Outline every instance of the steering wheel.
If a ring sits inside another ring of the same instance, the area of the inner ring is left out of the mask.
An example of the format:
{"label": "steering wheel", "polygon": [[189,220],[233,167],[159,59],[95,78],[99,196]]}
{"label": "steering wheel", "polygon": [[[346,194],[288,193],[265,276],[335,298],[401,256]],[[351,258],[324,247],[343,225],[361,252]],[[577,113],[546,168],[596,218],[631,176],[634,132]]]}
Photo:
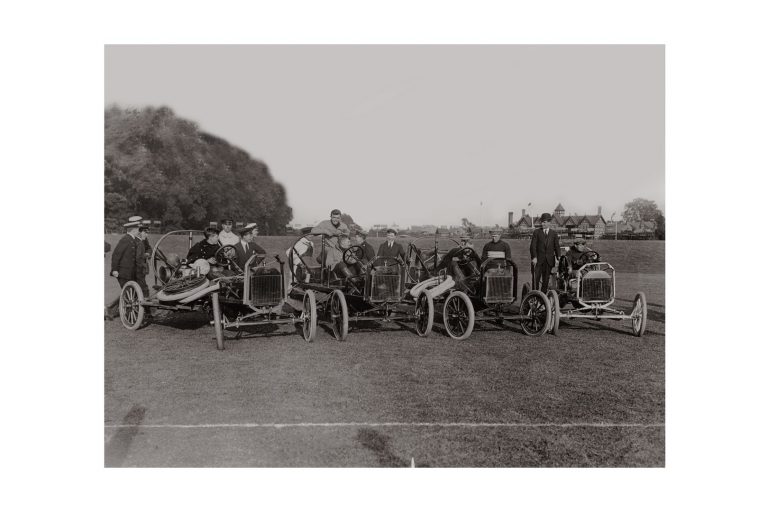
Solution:
{"label": "steering wheel", "polygon": [[226,245],[219,248],[214,255],[214,258],[218,264],[223,266],[232,265],[236,271],[241,272],[242,271],[236,262],[236,248],[232,245]]}
{"label": "steering wheel", "polygon": [[465,247],[460,249],[456,254],[456,257],[464,261],[470,260],[474,260],[475,250],[469,247]]}
{"label": "steering wheel", "polygon": [[588,251],[583,253],[578,257],[576,261],[577,265],[581,266],[588,263],[593,262],[599,261],[599,253],[595,251]]}
{"label": "steering wheel", "polygon": [[358,264],[363,265],[362,261],[365,255],[363,247],[359,245],[355,245],[343,250],[342,256],[342,260],[345,264],[350,265]]}

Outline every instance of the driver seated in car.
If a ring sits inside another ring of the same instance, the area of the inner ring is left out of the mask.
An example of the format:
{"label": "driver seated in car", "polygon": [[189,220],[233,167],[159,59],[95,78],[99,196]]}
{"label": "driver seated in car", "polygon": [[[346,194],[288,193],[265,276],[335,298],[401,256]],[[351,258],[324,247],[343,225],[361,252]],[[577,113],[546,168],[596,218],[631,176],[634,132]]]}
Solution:
{"label": "driver seated in car", "polygon": [[471,237],[467,234],[460,235],[460,246],[450,250],[442,259],[435,269],[437,270],[446,269],[456,282],[461,282],[465,280],[469,277],[477,276],[482,262],[480,258],[475,251],[471,243]]}
{"label": "driver seated in car", "polygon": [[205,229],[205,239],[197,243],[191,247],[186,258],[189,263],[194,262],[201,258],[211,264],[216,264],[215,254],[221,246],[218,242],[219,236],[218,230],[215,228],[209,227]]}
{"label": "driver seated in car", "polygon": [[566,255],[566,260],[568,264],[568,269],[570,277],[575,277],[576,273],[584,264],[596,261],[596,254],[592,254],[590,257],[585,256],[593,250],[586,246],[586,242],[585,239],[577,239],[569,249]]}
{"label": "driver seated in car", "polygon": [[338,251],[329,251],[326,257],[326,263],[329,268],[332,268],[336,276],[340,278],[349,278],[359,274],[359,272],[355,265],[349,265],[343,261],[343,252],[351,246],[350,238],[346,235],[341,234],[338,238]]}

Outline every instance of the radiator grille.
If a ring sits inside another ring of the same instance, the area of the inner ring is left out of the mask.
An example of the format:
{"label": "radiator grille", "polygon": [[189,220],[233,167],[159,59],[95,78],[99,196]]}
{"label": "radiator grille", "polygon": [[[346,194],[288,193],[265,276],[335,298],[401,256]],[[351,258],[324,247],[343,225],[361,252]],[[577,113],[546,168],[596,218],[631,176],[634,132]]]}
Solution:
{"label": "radiator grille", "polygon": [[386,301],[399,301],[402,295],[401,288],[401,279],[399,274],[390,274],[374,273],[371,279],[371,300],[383,302]]}
{"label": "radiator grille", "polygon": [[486,278],[486,292],[485,296],[486,302],[511,302],[514,300],[513,277],[509,275],[488,275]]}
{"label": "radiator grille", "polygon": [[612,297],[612,280],[609,278],[586,278],[582,280],[582,300],[587,301],[609,301]]}
{"label": "radiator grille", "polygon": [[256,306],[271,305],[278,304],[282,299],[282,293],[281,284],[282,276],[278,273],[270,273],[261,275],[252,275],[250,281],[250,293],[251,303]]}

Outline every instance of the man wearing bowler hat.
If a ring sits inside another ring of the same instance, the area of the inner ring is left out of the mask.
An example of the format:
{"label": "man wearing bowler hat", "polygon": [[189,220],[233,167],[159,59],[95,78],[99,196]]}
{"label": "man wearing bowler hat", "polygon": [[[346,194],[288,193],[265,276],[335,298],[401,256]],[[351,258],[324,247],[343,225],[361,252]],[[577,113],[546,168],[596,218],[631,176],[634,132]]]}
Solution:
{"label": "man wearing bowler hat", "polygon": [[230,245],[235,246],[240,241],[240,237],[232,231],[233,224],[234,224],[232,219],[227,218],[221,221],[222,229],[219,234],[218,238],[218,242],[221,246]]}
{"label": "man wearing bowler hat", "polygon": [[534,276],[533,289],[537,289],[547,293],[549,277],[552,269],[556,267],[557,261],[560,257],[560,244],[558,235],[551,227],[552,214],[544,213],[541,217],[541,227],[536,229],[533,233],[530,246],[530,254],[534,271]]}

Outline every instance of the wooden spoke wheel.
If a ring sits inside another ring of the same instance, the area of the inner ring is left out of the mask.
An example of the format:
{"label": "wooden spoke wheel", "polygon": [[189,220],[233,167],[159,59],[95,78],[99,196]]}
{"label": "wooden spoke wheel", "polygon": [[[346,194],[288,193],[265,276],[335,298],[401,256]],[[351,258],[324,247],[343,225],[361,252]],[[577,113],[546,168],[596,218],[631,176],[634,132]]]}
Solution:
{"label": "wooden spoke wheel", "polygon": [[549,299],[552,313],[551,314],[551,319],[550,324],[548,330],[551,334],[556,335],[558,334],[561,314],[560,313],[559,297],[557,293],[553,290],[549,290],[547,293],[547,298]]}
{"label": "wooden spoke wheel", "polygon": [[313,290],[307,290],[304,296],[303,302],[302,325],[303,336],[306,341],[311,342],[314,340],[317,329],[317,306],[315,294]]}
{"label": "wooden spoke wheel", "polygon": [[646,329],[647,317],[647,305],[646,298],[643,292],[638,292],[634,300],[634,306],[631,315],[633,333],[635,336],[642,337]]}
{"label": "wooden spoke wheel", "polygon": [[344,296],[340,290],[334,290],[329,299],[329,306],[328,310],[330,315],[330,320],[334,336],[337,340],[342,341],[346,339],[348,332],[348,310],[346,300]]}
{"label": "wooden spoke wheel", "polygon": [[416,307],[415,311],[416,321],[416,330],[419,336],[424,337],[429,336],[432,330],[434,318],[434,302],[431,296],[423,291],[418,296],[416,300]]}
{"label": "wooden spoke wheel", "polygon": [[217,348],[219,350],[224,350],[224,340],[222,320],[223,318],[220,305],[218,291],[211,294],[212,312]]}
{"label": "wooden spoke wheel", "polygon": [[119,311],[121,322],[126,329],[133,330],[139,329],[142,325],[145,314],[145,307],[140,304],[144,300],[144,296],[139,284],[134,281],[129,281],[124,286],[121,291],[119,302]]}
{"label": "wooden spoke wheel", "polygon": [[520,313],[522,317],[521,326],[525,334],[533,336],[540,336],[546,332],[550,324],[552,312],[549,299],[540,291],[534,290],[523,297],[520,309]]}
{"label": "wooden spoke wheel", "polygon": [[463,340],[469,337],[474,327],[474,308],[469,298],[465,293],[458,291],[452,291],[445,301],[443,312],[443,317],[444,325],[450,337],[459,340]]}

